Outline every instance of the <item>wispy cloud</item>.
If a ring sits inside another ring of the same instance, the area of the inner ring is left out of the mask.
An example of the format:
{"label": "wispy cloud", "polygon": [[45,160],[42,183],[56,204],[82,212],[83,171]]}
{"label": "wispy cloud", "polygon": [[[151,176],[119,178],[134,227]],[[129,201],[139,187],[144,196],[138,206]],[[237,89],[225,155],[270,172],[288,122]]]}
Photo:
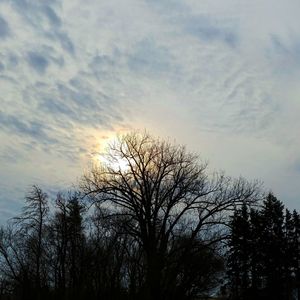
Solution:
{"label": "wispy cloud", "polygon": [[28,55],[27,60],[30,66],[39,73],[42,74],[45,72],[49,64],[48,60],[43,56],[40,54],[33,52],[29,52]]}
{"label": "wispy cloud", "polygon": [[10,35],[10,31],[9,26],[6,20],[0,15],[0,39],[2,39],[8,37]]}
{"label": "wispy cloud", "polygon": [[55,142],[55,140],[48,137],[45,131],[45,126],[42,124],[34,121],[26,122],[22,121],[16,116],[9,115],[5,114],[1,111],[0,112],[0,121],[1,127],[3,130],[7,130],[12,133],[23,136],[26,135],[31,137],[40,141]]}
{"label": "wispy cloud", "polygon": [[172,62],[174,62],[174,58],[173,58],[171,53],[167,47],[160,46],[156,45],[155,40],[146,38],[146,39],[140,41],[135,47],[133,53],[129,55],[128,60],[128,65],[130,70],[134,73],[139,73],[143,74],[147,76],[158,76],[162,73],[169,73],[172,68]]}
{"label": "wispy cloud", "polygon": [[272,34],[270,37],[271,43],[268,53],[270,60],[271,58],[278,74],[294,76],[299,72],[300,60],[300,31],[298,36],[289,36],[284,39],[276,34]]}
{"label": "wispy cloud", "polygon": [[[14,194],[13,175],[18,174],[18,185],[25,186],[36,182],[57,186],[74,181],[86,164],[92,152],[96,151],[102,136],[119,128],[147,127],[151,131],[167,136],[172,136],[211,157],[232,174],[246,173],[249,177],[256,173],[264,174],[264,180],[276,189],[279,185],[275,184],[276,164],[292,173],[291,161],[296,161],[300,145],[295,141],[300,128],[298,115],[300,91],[298,87],[300,36],[298,20],[299,2],[295,0],[263,1],[256,0],[242,6],[239,0],[227,0],[221,3],[209,0],[200,1],[133,0],[122,2],[117,0],[105,1],[87,1],[84,6],[80,0],[69,1],[1,0],[0,5],[0,133],[2,144],[0,148],[0,164],[5,162],[5,168],[0,170],[0,178],[9,187],[5,194]],[[266,153],[271,152],[265,166],[251,163],[253,151],[261,163]],[[285,189],[281,188],[274,192],[282,192],[288,199],[295,199]],[[272,170],[268,175],[262,168]]]}
{"label": "wispy cloud", "polygon": [[218,20],[214,20],[206,16],[200,15],[196,16],[192,16],[187,18],[184,23],[185,23],[184,28],[186,32],[197,37],[202,40],[209,42],[219,41],[224,43],[231,47],[235,47],[239,41],[239,37],[235,27],[231,24],[228,26],[225,22],[221,22]]}

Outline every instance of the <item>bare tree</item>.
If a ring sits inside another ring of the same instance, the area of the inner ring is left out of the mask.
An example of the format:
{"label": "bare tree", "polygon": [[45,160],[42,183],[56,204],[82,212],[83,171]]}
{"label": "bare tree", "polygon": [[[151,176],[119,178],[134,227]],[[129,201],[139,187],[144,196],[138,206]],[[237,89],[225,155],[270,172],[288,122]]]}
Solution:
{"label": "bare tree", "polygon": [[47,194],[42,191],[39,187],[33,186],[31,190],[25,198],[26,204],[20,216],[14,219],[17,226],[18,233],[22,236],[26,252],[31,265],[31,271],[34,283],[34,289],[36,289],[36,298],[41,297],[41,289],[45,287],[47,280],[47,273],[43,264],[45,264],[45,251],[44,244],[46,229],[46,224],[49,208],[47,198]]}
{"label": "bare tree", "polygon": [[22,282],[22,278],[26,274],[28,274],[28,266],[25,259],[22,253],[21,249],[24,250],[23,244],[23,240],[22,240],[20,235],[18,235],[16,231],[11,226],[7,226],[7,228],[1,228],[0,231],[0,273],[3,279],[4,280],[8,280],[14,285],[20,284]]}
{"label": "bare tree", "polygon": [[185,147],[179,146],[153,137],[148,134],[131,133],[121,137],[115,142],[110,145],[107,153],[104,158],[105,164],[94,168],[84,176],[81,182],[81,189],[90,199],[103,207],[109,207],[112,212],[111,217],[120,215],[127,216],[128,221],[125,226],[126,232],[138,240],[144,252],[146,265],[145,294],[146,299],[160,299],[169,297],[163,291],[162,282],[168,256],[172,255],[170,244],[181,234],[185,235],[184,251],[180,250],[180,255],[179,259],[184,260],[189,254],[191,248],[196,240],[201,240],[203,246],[208,247],[214,245],[224,237],[220,232],[220,227],[224,225],[230,211],[235,207],[245,202],[254,202],[259,195],[258,182],[250,183],[241,178],[233,179],[217,173],[210,176],[207,171],[207,164],[201,162],[197,156],[186,151]]}

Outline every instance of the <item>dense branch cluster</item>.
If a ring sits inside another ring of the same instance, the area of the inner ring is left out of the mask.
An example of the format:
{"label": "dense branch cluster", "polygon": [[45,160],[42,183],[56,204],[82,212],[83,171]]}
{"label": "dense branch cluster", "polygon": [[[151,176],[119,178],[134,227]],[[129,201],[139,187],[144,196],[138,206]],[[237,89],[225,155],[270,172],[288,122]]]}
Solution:
{"label": "dense branch cluster", "polygon": [[[232,280],[241,276],[233,269],[235,248],[233,241],[234,227],[231,215],[235,211],[239,212],[241,207],[254,207],[262,198],[258,182],[249,182],[242,178],[233,179],[221,173],[209,173],[206,163],[201,162],[197,156],[188,152],[185,148],[153,137],[147,134],[132,133],[121,137],[114,143],[110,145],[102,164],[94,168],[82,177],[77,191],[66,195],[58,194],[55,200],[51,200],[36,186],[27,196],[24,210],[20,216],[11,221],[9,226],[0,232],[0,292],[3,297],[9,295],[15,299],[142,299],[150,300],[175,299],[204,299],[209,295],[216,293],[218,287],[225,277],[226,241],[231,237],[229,266],[232,270],[228,274],[226,293],[234,297],[241,294],[241,287],[234,285]],[[229,286],[239,292],[235,294],[227,290]]]}
{"label": "dense branch cluster", "polygon": [[[184,147],[173,145],[167,142],[155,139],[147,134],[128,134],[110,147],[107,158],[108,164],[104,167],[95,169],[82,180],[81,188],[99,207],[109,205],[114,214],[125,214],[127,218],[125,229],[142,247],[144,254],[146,272],[145,277],[145,296],[151,299],[173,299],[169,290],[163,291],[168,286],[174,284],[182,267],[180,264],[194,251],[194,245],[201,243],[203,249],[213,247],[223,238],[221,230],[229,211],[243,203],[252,203],[256,201],[258,194],[257,183],[249,183],[241,178],[234,180],[221,174],[209,176],[206,170],[208,165],[198,162],[197,156],[187,152]],[[166,278],[165,274],[168,264],[173,265],[174,256],[176,259],[177,270]],[[185,243],[178,248],[178,239],[184,235]],[[116,166],[115,162],[124,161],[123,168]]]}

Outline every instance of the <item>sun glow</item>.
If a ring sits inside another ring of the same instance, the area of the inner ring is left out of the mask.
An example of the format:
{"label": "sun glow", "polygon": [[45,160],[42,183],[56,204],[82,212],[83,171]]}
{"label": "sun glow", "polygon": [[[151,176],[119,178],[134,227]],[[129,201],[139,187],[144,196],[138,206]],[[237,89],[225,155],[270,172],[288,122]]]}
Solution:
{"label": "sun glow", "polygon": [[93,162],[97,167],[101,166],[112,169],[115,171],[119,171],[119,170],[123,172],[129,169],[128,161],[124,158],[119,157],[118,155],[114,155],[112,151],[110,151],[111,146],[118,141],[116,135],[113,136],[102,138],[100,139],[96,150],[93,156]]}
{"label": "sun glow", "polygon": [[103,154],[99,154],[98,159],[98,164],[109,168],[114,170],[115,171],[126,171],[129,167],[128,162],[124,159],[119,158],[117,157],[113,157],[105,153]]}

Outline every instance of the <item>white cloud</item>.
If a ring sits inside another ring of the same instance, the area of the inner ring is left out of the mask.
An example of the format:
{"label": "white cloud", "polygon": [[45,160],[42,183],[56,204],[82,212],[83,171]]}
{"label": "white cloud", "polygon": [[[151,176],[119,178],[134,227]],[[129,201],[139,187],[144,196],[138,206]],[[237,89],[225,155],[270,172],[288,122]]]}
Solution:
{"label": "white cloud", "polygon": [[[216,1],[179,0],[166,1],[162,0],[96,1],[67,1],[1,0],[0,5],[0,131],[2,142],[0,146],[0,163],[4,165],[0,172],[6,190],[0,193],[6,200],[9,194],[19,196],[29,184],[38,183],[53,187],[69,184],[79,176],[102,137],[121,128],[144,127],[155,133],[177,139],[200,152],[211,161],[213,167],[225,168],[232,175],[243,174],[249,178],[259,177],[284,200],[295,206],[295,200],[300,191],[296,183],[299,177],[299,147],[298,135],[300,124],[298,116],[300,91],[298,87],[299,69],[300,32],[298,18],[299,4],[297,0],[282,1],[244,1],[236,0]],[[22,187],[15,193],[15,185]]]}

